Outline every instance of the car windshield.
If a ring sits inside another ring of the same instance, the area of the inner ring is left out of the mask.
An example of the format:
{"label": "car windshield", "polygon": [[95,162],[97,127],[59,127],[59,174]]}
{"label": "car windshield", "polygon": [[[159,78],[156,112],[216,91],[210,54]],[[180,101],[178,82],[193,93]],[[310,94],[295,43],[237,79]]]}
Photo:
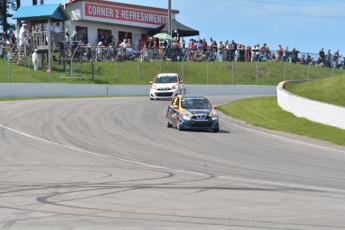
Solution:
{"label": "car windshield", "polygon": [[181,103],[182,108],[187,109],[208,109],[212,108],[208,100],[204,98],[183,98],[182,101],[182,105]]}
{"label": "car windshield", "polygon": [[168,76],[164,75],[166,76],[157,76],[155,79],[154,83],[177,83],[177,76]]}

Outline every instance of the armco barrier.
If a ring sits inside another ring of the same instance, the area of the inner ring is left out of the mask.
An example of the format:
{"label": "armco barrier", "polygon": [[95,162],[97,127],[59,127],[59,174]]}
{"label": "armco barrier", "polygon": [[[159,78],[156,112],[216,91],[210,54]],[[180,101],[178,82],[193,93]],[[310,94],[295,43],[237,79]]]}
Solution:
{"label": "armco barrier", "polygon": [[345,130],[345,107],[338,106],[316,101],[308,99],[292,94],[284,89],[285,82],[280,82],[277,87],[277,98],[279,106],[284,110],[292,113],[298,117],[302,117],[312,121],[317,122],[324,124],[334,126]]}
{"label": "armco barrier", "polygon": [[[0,84],[0,97],[5,98],[22,98],[27,97],[31,98],[40,97],[64,97],[92,96],[140,96],[145,95],[149,96],[149,91],[150,85],[114,85],[82,84],[60,84],[38,83],[33,84],[17,83]],[[276,96],[276,86],[254,86],[220,85],[186,85],[187,93],[192,93],[208,95],[269,95]]]}
{"label": "armco barrier", "polygon": [[76,96],[102,96],[106,95],[108,85],[98,85],[92,84],[94,85],[82,84],[59,84],[39,83],[35,84],[17,83],[11,83],[7,84],[0,84],[0,97],[5,98],[26,98],[45,97]]}

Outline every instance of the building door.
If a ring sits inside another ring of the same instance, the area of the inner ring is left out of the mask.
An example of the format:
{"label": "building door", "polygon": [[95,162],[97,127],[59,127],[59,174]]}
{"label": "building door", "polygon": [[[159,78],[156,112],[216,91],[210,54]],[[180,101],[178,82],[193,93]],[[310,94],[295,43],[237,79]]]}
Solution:
{"label": "building door", "polygon": [[88,28],[86,27],[76,26],[77,38],[78,41],[81,40],[81,37],[84,32],[85,34],[87,39],[86,43],[88,43]]}
{"label": "building door", "polygon": [[131,40],[132,41],[133,41],[132,37],[132,33],[131,32],[127,32],[119,31],[119,41],[121,41],[122,42],[126,35],[127,33],[127,38]]}
{"label": "building door", "polygon": [[146,34],[141,34],[141,40],[144,45],[146,44],[148,39],[148,35]]}
{"label": "building door", "polygon": [[134,49],[138,49],[139,42],[140,38],[140,34],[133,34],[133,41],[132,42]]}
{"label": "building door", "polygon": [[101,33],[101,31],[104,36],[105,40],[102,42],[107,45],[108,45],[109,42],[110,44],[110,41],[108,41],[108,37],[111,33],[112,36],[114,36],[112,33],[112,31],[107,29],[98,29],[97,40],[97,44],[98,42],[98,37]]}

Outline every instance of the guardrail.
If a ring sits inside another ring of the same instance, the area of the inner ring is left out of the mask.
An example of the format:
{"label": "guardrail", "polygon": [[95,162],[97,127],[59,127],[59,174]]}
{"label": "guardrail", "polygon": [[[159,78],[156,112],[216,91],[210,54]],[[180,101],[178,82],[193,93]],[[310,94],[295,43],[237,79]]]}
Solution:
{"label": "guardrail", "polygon": [[312,121],[317,122],[324,124],[334,126],[345,130],[345,107],[338,106],[316,101],[304,98],[293,94],[285,90],[284,87],[285,81],[282,82],[277,85],[277,97],[278,105],[284,110],[292,113],[298,117],[302,117]]}
{"label": "guardrail", "polygon": [[[41,83],[31,84],[23,83],[9,84],[5,83],[0,85],[0,97],[5,98],[26,98],[49,97],[59,97],[63,96],[68,97],[95,96],[140,96],[147,95],[148,98],[150,85],[118,85],[96,84],[57,84]],[[187,85],[186,87],[187,93],[203,94],[208,96],[215,95],[233,95],[272,96],[276,96],[276,86],[234,86],[230,85],[226,86],[222,85]]]}

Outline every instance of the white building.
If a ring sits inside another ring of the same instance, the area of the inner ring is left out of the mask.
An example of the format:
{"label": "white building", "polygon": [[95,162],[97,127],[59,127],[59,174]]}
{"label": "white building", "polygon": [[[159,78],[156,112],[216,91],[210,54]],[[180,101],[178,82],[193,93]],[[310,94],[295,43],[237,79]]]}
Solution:
{"label": "white building", "polygon": [[[168,9],[159,8],[106,1],[79,0],[75,0],[67,4],[65,9],[71,18],[71,20],[65,22],[65,28],[69,29],[70,36],[75,30],[79,39],[84,32],[86,34],[89,43],[97,45],[98,41],[98,34],[102,31],[106,37],[112,31],[112,35],[118,40],[116,41],[122,40],[126,32],[136,48],[137,45],[140,38],[145,43],[148,39],[148,31],[167,23],[168,17]],[[176,10],[171,10],[171,18],[175,19],[176,14],[180,12]]]}

